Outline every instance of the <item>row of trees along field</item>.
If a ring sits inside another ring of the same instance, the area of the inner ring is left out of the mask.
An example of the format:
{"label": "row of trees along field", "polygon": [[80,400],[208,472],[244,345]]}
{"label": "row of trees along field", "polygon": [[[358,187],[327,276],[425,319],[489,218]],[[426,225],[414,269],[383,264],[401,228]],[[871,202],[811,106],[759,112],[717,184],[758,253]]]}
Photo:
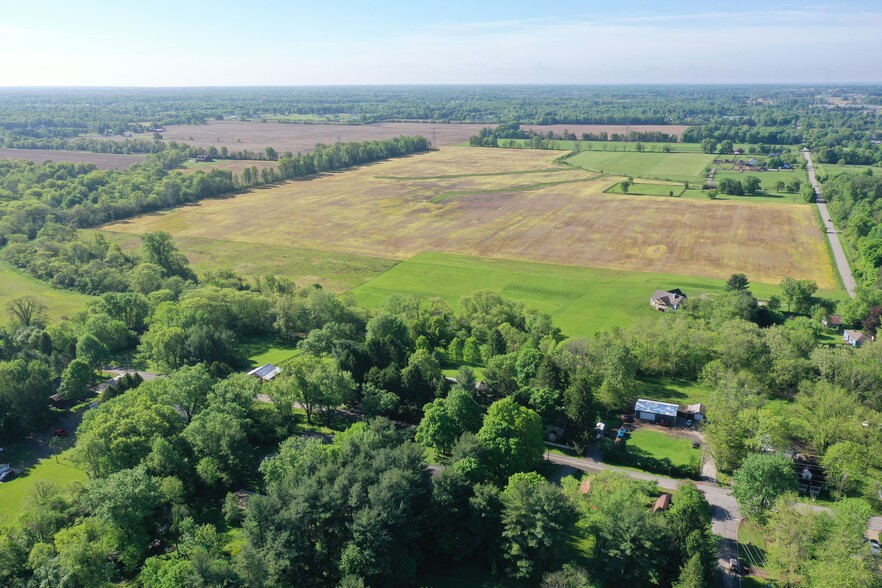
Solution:
{"label": "row of trees along field", "polygon": [[310,153],[293,155],[286,153],[279,157],[276,168],[251,169],[239,176],[225,170],[198,171],[188,174],[171,171],[192,155],[186,150],[167,150],[149,157],[147,161],[128,170],[98,170],[92,164],[50,163],[37,164],[16,160],[0,161],[0,244],[10,241],[23,242],[36,237],[46,222],[54,222],[79,227],[86,227],[224,194],[251,187],[345,168],[360,164],[427,150],[430,146],[424,137],[401,137],[385,140],[319,145]]}

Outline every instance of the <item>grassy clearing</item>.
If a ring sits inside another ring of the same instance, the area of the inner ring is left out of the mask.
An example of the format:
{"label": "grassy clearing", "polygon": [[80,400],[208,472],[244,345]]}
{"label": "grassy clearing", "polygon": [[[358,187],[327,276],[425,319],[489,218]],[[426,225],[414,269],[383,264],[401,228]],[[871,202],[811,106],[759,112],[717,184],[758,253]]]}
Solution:
{"label": "grassy clearing", "polygon": [[833,176],[841,174],[856,175],[866,174],[869,169],[874,174],[882,174],[882,168],[872,166],[850,165],[824,164],[814,163],[818,176]]}
{"label": "grassy clearing", "polygon": [[299,351],[296,346],[296,342],[285,341],[263,338],[256,338],[242,341],[239,346],[254,368],[269,363],[278,364],[296,355]]}
{"label": "grassy clearing", "polygon": [[568,164],[590,170],[642,178],[697,182],[703,181],[706,176],[704,169],[713,163],[714,155],[695,153],[672,153],[620,151],[620,152],[584,151],[567,159]]}
{"label": "grassy clearing", "polygon": [[[572,337],[589,336],[599,331],[630,324],[637,319],[657,315],[649,306],[649,297],[655,289],[681,288],[690,296],[723,292],[724,281],[667,274],[635,272],[505,260],[487,259],[440,253],[423,253],[401,263],[352,291],[358,302],[368,307],[375,307],[392,295],[413,292],[429,297],[437,296],[454,305],[463,296],[476,290],[490,289],[550,314],[564,333]],[[757,297],[766,298],[779,292],[777,286],[753,282],[752,289]],[[843,295],[833,291],[821,295]],[[697,389],[688,394],[699,396]]]}
{"label": "grassy clearing", "polygon": [[0,483],[0,527],[15,523],[20,509],[22,500],[38,480],[48,480],[61,487],[70,482],[86,482],[87,474],[69,459],[70,449],[59,454],[57,462],[55,457],[51,457],[40,460],[36,465],[9,482]]}
{"label": "grassy clearing", "polygon": [[605,191],[606,193],[638,195],[667,196],[680,197],[686,189],[683,184],[658,184],[639,182],[632,183],[629,187],[627,192],[624,191],[622,182],[620,182]]}
{"label": "grassy clearing", "polygon": [[638,396],[645,398],[678,404],[690,404],[701,403],[706,405],[709,403],[710,389],[698,382],[679,378],[659,377],[655,378],[645,377],[639,380]]}
{"label": "grassy clearing", "polygon": [[[393,265],[393,261],[375,257],[304,249],[282,244],[273,245],[197,237],[176,236],[174,241],[190,261],[193,268],[199,273],[221,270],[232,270],[243,276],[252,276],[272,274],[283,276],[292,280],[299,286],[308,286],[316,282],[334,293],[343,292],[380,274]],[[128,251],[140,248],[142,243],[138,235],[106,231],[99,231],[106,237]]]}
{"label": "grassy clearing", "polygon": [[646,453],[654,459],[663,460],[669,460],[674,466],[689,466],[699,454],[698,450],[692,448],[692,443],[689,439],[675,437],[664,432],[642,428],[638,428],[632,432],[628,441],[630,450],[635,447]]}
{"label": "grassy clearing", "polygon": [[90,297],[71,291],[52,288],[46,283],[30,276],[14,268],[4,261],[0,261],[0,311],[5,320],[7,303],[12,299],[23,296],[33,296],[47,306],[47,312],[51,320],[72,316],[84,308]]}

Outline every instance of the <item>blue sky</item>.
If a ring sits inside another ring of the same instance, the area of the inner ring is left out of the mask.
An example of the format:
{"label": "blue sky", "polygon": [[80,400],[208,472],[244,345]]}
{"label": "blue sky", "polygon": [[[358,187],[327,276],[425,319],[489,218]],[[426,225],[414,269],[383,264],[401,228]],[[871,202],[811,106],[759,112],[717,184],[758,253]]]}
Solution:
{"label": "blue sky", "polygon": [[99,0],[20,2],[5,0],[0,5],[0,85],[113,85],[144,86],[513,83],[727,83],[882,82],[882,1],[818,4],[795,2],[606,1],[533,1],[334,2],[310,1],[216,2]]}

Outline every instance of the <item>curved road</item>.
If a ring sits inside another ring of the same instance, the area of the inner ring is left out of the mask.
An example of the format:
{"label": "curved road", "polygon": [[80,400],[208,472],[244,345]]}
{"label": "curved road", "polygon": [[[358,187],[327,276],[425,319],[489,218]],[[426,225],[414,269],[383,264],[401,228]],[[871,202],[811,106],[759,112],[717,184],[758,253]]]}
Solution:
{"label": "curved road", "polygon": [[806,170],[809,181],[814,190],[817,204],[833,254],[842,282],[846,290],[851,297],[855,297],[856,282],[852,274],[847,258],[843,249],[836,230],[831,220],[825,201],[821,195],[820,186],[816,179],[810,151],[804,147],[803,155],[807,162]]}
{"label": "curved road", "polygon": [[[732,495],[731,490],[714,484],[703,482],[695,485],[704,494],[711,508],[713,532],[722,538],[719,557],[719,584],[727,588],[740,588],[740,577],[729,571],[728,560],[738,558],[738,528],[741,518],[737,502]],[[662,488],[674,491],[683,481],[608,465],[590,458],[577,458],[548,452],[545,458],[554,463],[589,472],[599,472],[605,470],[615,470],[635,479],[654,481]]]}

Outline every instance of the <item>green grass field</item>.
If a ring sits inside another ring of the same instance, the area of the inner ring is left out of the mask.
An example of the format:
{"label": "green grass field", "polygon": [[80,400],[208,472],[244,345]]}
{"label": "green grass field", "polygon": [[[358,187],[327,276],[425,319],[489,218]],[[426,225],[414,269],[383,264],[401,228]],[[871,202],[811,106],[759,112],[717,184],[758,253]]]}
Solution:
{"label": "green grass field", "polygon": [[[223,240],[198,237],[175,236],[174,241],[190,261],[192,266],[197,273],[220,270],[232,270],[245,277],[272,274],[288,277],[301,287],[317,283],[335,293],[343,292],[380,274],[393,265],[393,261],[375,257],[303,249],[291,246]],[[141,240],[138,235],[105,231],[100,231],[107,239],[117,243],[126,251],[140,248]]]}
{"label": "green grass field", "polygon": [[675,466],[688,466],[700,454],[699,450],[693,449],[691,440],[684,438],[675,437],[664,432],[643,428],[638,428],[630,434],[628,441],[628,448],[637,447],[651,457],[658,460],[669,460]]}
{"label": "green grass field", "polygon": [[239,346],[251,363],[252,367],[258,367],[269,363],[278,364],[287,359],[291,358],[299,352],[296,346],[296,342],[285,341],[263,338],[253,338],[241,342]]}
{"label": "green grass field", "polygon": [[684,379],[660,377],[656,378],[644,377],[639,380],[638,393],[640,397],[665,402],[680,404],[690,404],[701,403],[707,405],[709,401],[710,389],[700,383]]}
{"label": "green grass field", "polygon": [[[590,141],[579,141],[582,151],[617,152],[628,151],[636,152],[637,142]],[[694,153],[703,154],[700,143],[658,143],[642,142],[645,152],[655,152],[662,153],[665,146],[669,147],[672,153]],[[571,151],[575,148],[577,142],[570,140],[554,140],[552,146],[554,150]],[[522,148],[529,141],[525,139],[499,139],[500,147],[508,147],[510,140],[511,148]],[[735,144],[735,148],[740,147],[746,151],[750,146],[746,144]]]}
{"label": "green grass field", "polygon": [[[394,294],[417,293],[428,297],[439,296],[453,305],[463,296],[477,290],[490,289],[552,315],[557,326],[569,337],[587,336],[613,327],[631,324],[635,319],[657,315],[649,306],[649,298],[654,290],[680,287],[690,296],[722,292],[725,281],[667,274],[637,272],[482,258],[440,253],[422,253],[397,265],[352,291],[358,302],[366,307],[375,307]],[[752,290],[757,297],[766,298],[779,292],[776,285],[751,283]],[[823,291],[821,295],[842,298],[845,294],[839,291]]]}
{"label": "green grass field", "polygon": [[627,192],[624,192],[621,181],[604,192],[609,193],[639,195],[666,196],[671,196],[678,197],[682,195],[685,189],[683,184],[658,184],[642,182],[636,182],[631,184]]}
{"label": "green grass field", "polygon": [[4,261],[0,261],[0,312],[2,316],[0,323],[6,321],[6,305],[12,299],[23,296],[33,296],[47,306],[47,312],[51,320],[65,317],[70,317],[84,308],[90,297],[71,291],[52,288],[46,283],[30,276],[14,268]]}
{"label": "green grass field", "polygon": [[870,169],[874,175],[882,174],[882,168],[872,166],[850,165],[824,164],[814,163],[818,176],[835,176],[843,173],[851,175],[859,175],[864,174]]}
{"label": "green grass field", "polygon": [[694,153],[625,152],[584,151],[567,159],[568,164],[594,171],[636,177],[680,181],[703,182],[706,176],[704,171],[713,161],[714,155]]}
{"label": "green grass field", "polygon": [[42,459],[32,468],[18,477],[8,482],[0,483],[0,528],[15,523],[22,501],[37,480],[48,480],[61,487],[72,481],[84,482],[87,478],[86,473],[69,460],[70,449],[59,454],[58,461],[53,457]]}

